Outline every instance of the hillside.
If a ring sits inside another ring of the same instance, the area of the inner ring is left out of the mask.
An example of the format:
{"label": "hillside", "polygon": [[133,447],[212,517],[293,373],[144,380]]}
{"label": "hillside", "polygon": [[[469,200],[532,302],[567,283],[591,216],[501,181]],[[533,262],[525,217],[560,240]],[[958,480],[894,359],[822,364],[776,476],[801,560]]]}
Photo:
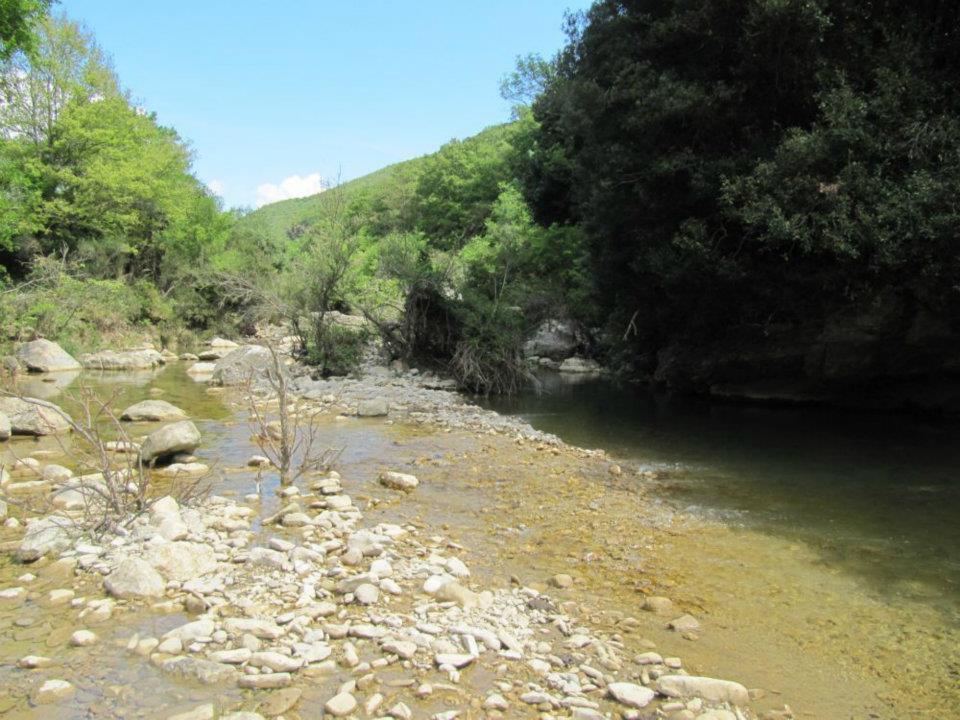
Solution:
{"label": "hillside", "polygon": [[240,220],[240,225],[254,225],[273,243],[283,243],[292,227],[312,225],[332,208],[339,192],[341,200],[349,204],[363,197],[372,198],[384,197],[395,191],[407,191],[412,188],[424,158],[420,157],[393,164],[330,189],[322,193],[300,198],[295,198],[265,205]]}
{"label": "hillside", "polygon": [[[464,140],[453,140],[434,153],[393,164],[315,195],[282,201],[263,206],[240,220],[240,228],[254,231],[268,241],[269,246],[278,247],[307,227],[313,225],[339,205],[355,211],[363,208],[368,216],[377,216],[375,224],[386,225],[391,229],[412,223],[412,206],[418,183],[426,168],[439,161],[445,150],[461,147],[471,154],[502,153],[509,140],[508,136],[515,123],[508,123],[489,127]],[[463,177],[464,182],[469,182],[469,178]],[[504,177],[497,180],[508,180]]]}

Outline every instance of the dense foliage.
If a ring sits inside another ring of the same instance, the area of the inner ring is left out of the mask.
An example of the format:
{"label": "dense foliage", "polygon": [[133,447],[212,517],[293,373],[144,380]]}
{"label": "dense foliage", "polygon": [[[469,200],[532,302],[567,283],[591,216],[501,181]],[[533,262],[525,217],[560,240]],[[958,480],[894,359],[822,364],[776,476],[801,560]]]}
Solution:
{"label": "dense foliage", "polygon": [[602,316],[619,337],[629,328],[638,346],[655,349],[676,338],[721,336],[734,326],[814,322],[850,305],[866,307],[882,296],[894,295],[904,304],[957,318],[960,214],[960,7],[953,3],[832,0],[600,0],[582,17],[570,19],[570,42],[555,61],[554,74],[532,106],[537,124],[524,177],[524,191],[539,222],[578,225],[587,235]]}
{"label": "dense foliage", "polygon": [[53,0],[0,0],[0,59],[4,60],[8,59],[17,51],[31,51],[34,45],[35,37],[35,26],[46,14]]}
{"label": "dense foliage", "polygon": [[[308,198],[275,203],[252,213],[225,211],[191,173],[191,150],[176,134],[130,101],[106,57],[86,31],[64,18],[44,18],[44,0],[5,0],[0,7],[0,277],[17,299],[2,306],[5,337],[70,334],[86,345],[117,325],[210,330],[228,321],[245,330],[264,317],[286,320],[305,341],[304,354],[324,374],[347,372],[359,362],[371,327],[394,357],[451,370],[464,385],[485,392],[513,392],[524,379],[523,341],[543,318],[579,320],[594,351],[649,372],[664,348],[789,333],[816,338],[837,314],[861,315],[873,308],[900,307],[900,334],[922,313],[937,332],[957,335],[960,208],[960,9],[949,3],[833,0],[598,0],[585,14],[568,17],[569,43],[553,60],[523,56],[500,89],[513,108],[515,120]],[[84,287],[86,296],[121,302],[125,310],[102,328],[89,307],[63,300]]]}
{"label": "dense foliage", "polygon": [[526,373],[521,347],[525,336],[540,319],[558,314],[582,315],[588,288],[581,237],[575,227],[541,228],[534,223],[516,183],[522,143],[531,131],[529,113],[521,121],[488,129],[470,139],[452,141],[432,155],[396,165],[312,197],[269,205],[241,219],[234,236],[239,248],[245,241],[273,249],[270,264],[280,272],[283,307],[295,307],[306,318],[308,353],[322,370],[341,371],[359,358],[349,332],[329,321],[330,311],[362,312],[377,331],[392,356],[450,371],[465,385],[482,392],[508,392],[518,389]]}
{"label": "dense foliage", "polygon": [[[70,332],[85,313],[76,310],[65,323],[46,321],[28,308],[64,308],[63,293],[102,297],[106,289],[125,297],[121,326],[151,325],[179,314],[188,323],[203,325],[216,314],[196,278],[205,267],[225,255],[234,217],[221,211],[218,202],[190,172],[191,151],[173,130],[160,126],[154,116],[133,105],[101,50],[83,28],[64,18],[41,19],[27,51],[12,52],[0,68],[0,281],[14,284],[7,294],[17,293],[17,282],[26,281],[20,299],[3,304],[6,339],[36,332],[70,341],[87,335],[93,343],[97,334]],[[57,273],[50,273],[54,256]]]}

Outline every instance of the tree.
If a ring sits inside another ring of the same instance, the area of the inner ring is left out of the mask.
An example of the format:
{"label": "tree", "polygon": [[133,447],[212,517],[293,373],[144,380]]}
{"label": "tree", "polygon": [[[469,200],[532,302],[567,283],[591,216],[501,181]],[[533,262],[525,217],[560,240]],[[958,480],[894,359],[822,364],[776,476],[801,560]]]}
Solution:
{"label": "tree", "polygon": [[530,106],[534,101],[547,87],[555,75],[555,67],[553,63],[543,59],[539,54],[529,54],[525,56],[517,56],[515,70],[503,77],[500,83],[500,91],[501,97],[511,103],[513,114],[515,118],[519,117],[523,108]]}
{"label": "tree", "polygon": [[54,129],[60,116],[72,101],[87,102],[120,96],[119,82],[108,61],[91,34],[80,25],[62,16],[57,18],[46,18],[39,24],[36,46],[32,53],[19,52],[6,59],[0,67],[0,134],[7,138],[27,138],[37,144],[50,144],[53,140]]}
{"label": "tree", "polygon": [[38,211],[44,228],[42,235],[44,246],[50,250],[63,243],[102,273],[119,277],[126,273],[159,279],[162,255],[190,232],[190,211],[200,190],[198,182],[189,174],[190,154],[175,132],[157,125],[154,118],[132,108],[121,96],[90,102],[73,102],[57,123],[49,151],[45,152],[49,175],[47,189]]}
{"label": "tree", "polygon": [[568,44],[556,60],[556,73],[532,106],[536,127],[527,139],[523,190],[539,223],[579,225],[586,233],[601,306],[598,313],[620,337],[632,316],[638,318],[635,341],[646,353],[679,338],[723,336],[732,327],[821,320],[851,301],[866,302],[882,293],[896,292],[907,302],[944,311],[960,302],[954,279],[960,270],[955,243],[960,223],[954,200],[960,177],[960,8],[941,1],[908,6],[889,0],[867,4],[846,0],[599,0],[571,30]]}
{"label": "tree", "polygon": [[0,0],[0,60],[7,60],[17,51],[30,52],[33,48],[35,40],[35,30],[36,26],[49,10],[53,0]]}

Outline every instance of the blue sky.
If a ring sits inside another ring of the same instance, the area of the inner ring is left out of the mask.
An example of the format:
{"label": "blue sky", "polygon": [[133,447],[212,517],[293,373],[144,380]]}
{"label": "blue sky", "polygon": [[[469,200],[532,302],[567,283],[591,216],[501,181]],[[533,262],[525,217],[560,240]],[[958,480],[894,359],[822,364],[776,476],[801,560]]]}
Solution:
{"label": "blue sky", "polygon": [[563,45],[563,11],[586,9],[589,0],[487,0],[483,2],[415,0],[411,2],[299,0],[168,0],[160,4],[126,0],[61,0],[58,10],[85,24],[112,58],[122,82],[140,104],[157,113],[160,123],[176,128],[196,151],[195,174],[221,194],[228,206],[251,205],[315,189],[318,178],[348,180],[394,162],[433,151],[451,138],[462,138],[509,118],[509,107],[498,95],[499,78],[512,69],[516,55],[534,51],[549,56]]}

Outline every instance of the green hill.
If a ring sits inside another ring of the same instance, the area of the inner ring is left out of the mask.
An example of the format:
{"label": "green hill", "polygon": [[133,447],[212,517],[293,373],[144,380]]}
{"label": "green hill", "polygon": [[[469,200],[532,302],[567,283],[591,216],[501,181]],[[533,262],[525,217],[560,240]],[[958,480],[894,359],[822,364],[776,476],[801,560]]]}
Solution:
{"label": "green hill", "polygon": [[[375,235],[398,229],[420,226],[419,211],[425,203],[443,203],[452,189],[458,196],[471,189],[483,196],[485,210],[496,195],[497,184],[508,179],[504,160],[510,151],[510,137],[518,124],[510,123],[490,127],[463,141],[453,140],[434,153],[394,164],[315,195],[282,201],[263,206],[240,220],[240,228],[257,234],[272,247],[281,247],[308,227],[325,218],[339,206],[353,211],[362,210]],[[485,164],[495,171],[494,176],[474,173],[477,164]],[[453,178],[452,188],[450,183],[429,182],[429,176]],[[454,218],[451,223],[454,227],[461,218]],[[486,163],[491,157],[501,162]],[[463,198],[457,197],[458,204],[462,204]],[[443,227],[441,235],[449,228]]]}

